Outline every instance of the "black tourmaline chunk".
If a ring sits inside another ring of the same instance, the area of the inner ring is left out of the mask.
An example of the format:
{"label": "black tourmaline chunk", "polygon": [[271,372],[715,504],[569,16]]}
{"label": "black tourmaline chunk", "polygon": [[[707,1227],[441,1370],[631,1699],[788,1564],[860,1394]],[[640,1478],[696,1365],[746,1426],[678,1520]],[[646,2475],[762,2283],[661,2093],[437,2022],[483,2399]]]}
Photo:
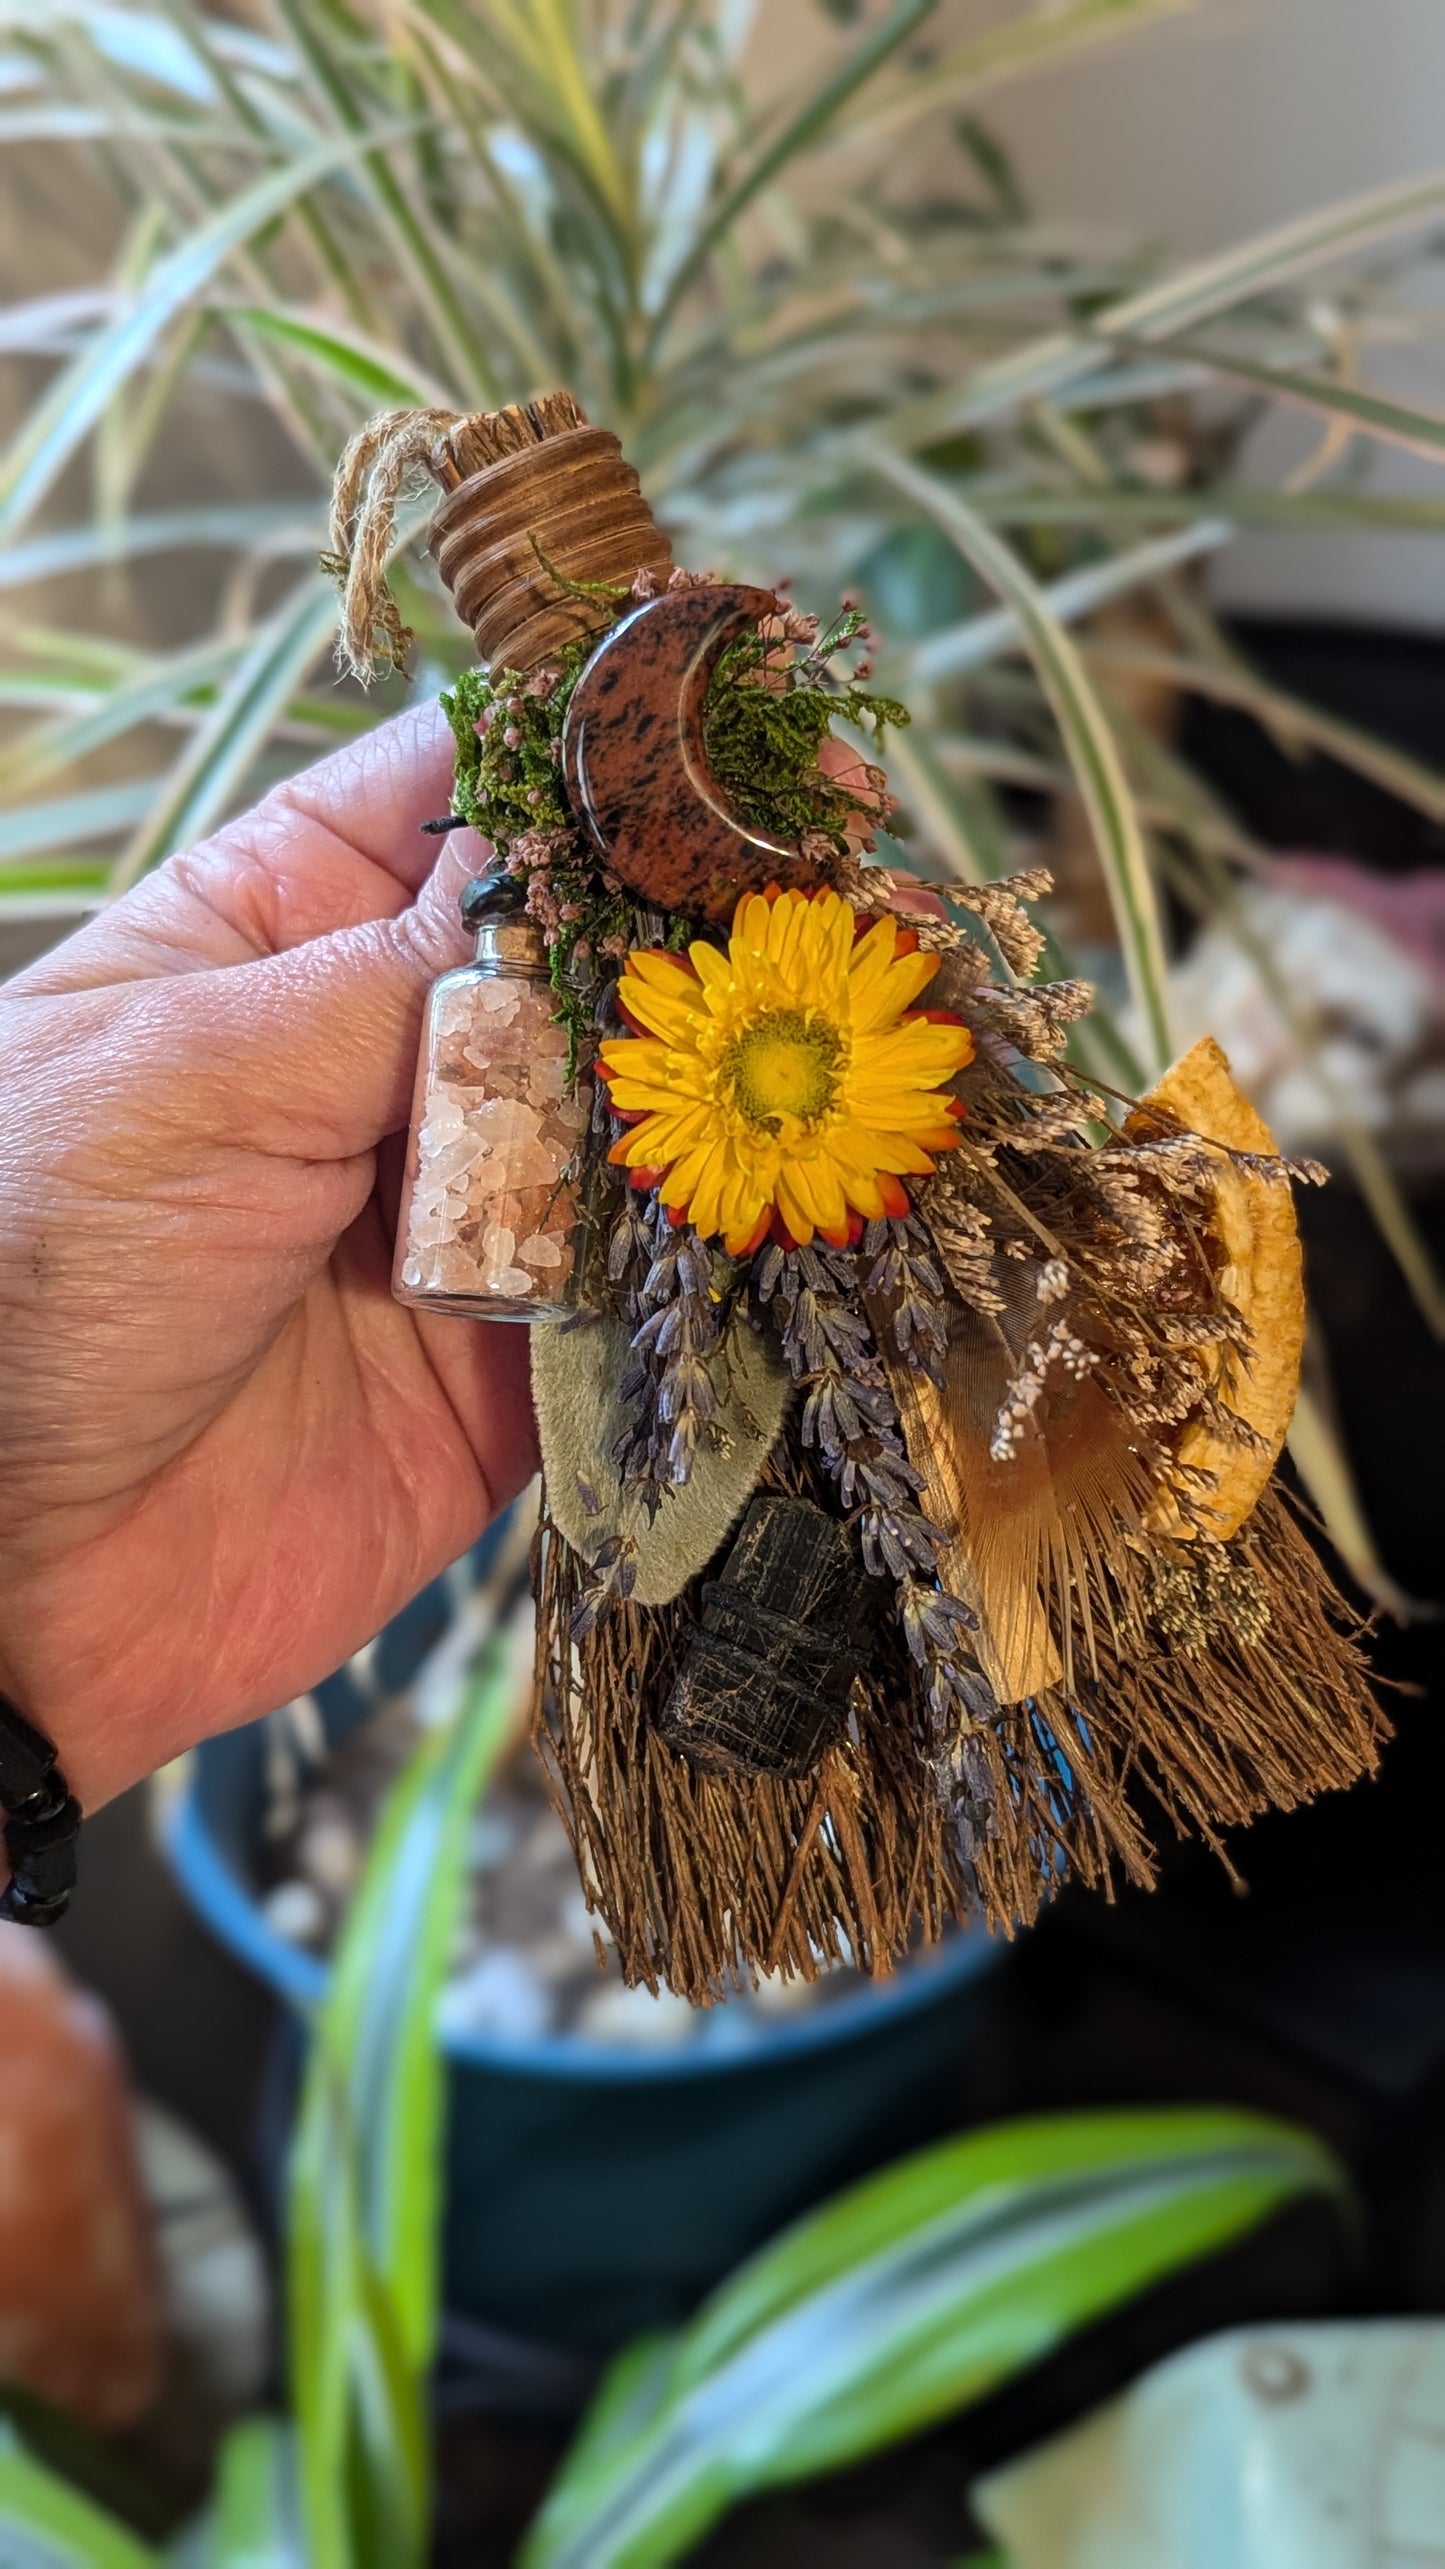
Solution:
{"label": "black tourmaline chunk", "polygon": [[870,1589],[847,1528],[807,1501],[782,1495],[755,1498],[717,1578],[704,1584],[702,1619],[660,1719],[663,1736],[699,1767],[784,1777],[806,1776],[845,1728]]}

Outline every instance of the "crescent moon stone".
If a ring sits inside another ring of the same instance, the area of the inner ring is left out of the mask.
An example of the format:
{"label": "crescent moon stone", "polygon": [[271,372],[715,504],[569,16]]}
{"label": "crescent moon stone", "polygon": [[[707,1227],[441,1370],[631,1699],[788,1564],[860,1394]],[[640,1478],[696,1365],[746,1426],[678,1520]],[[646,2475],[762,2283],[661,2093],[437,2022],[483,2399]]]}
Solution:
{"label": "crescent moon stone", "polygon": [[705,585],[668,592],[637,607],[609,631],[587,663],[570,699],[563,736],[563,770],[570,803],[608,866],[627,887],[660,909],[725,920],[741,894],[775,880],[786,889],[816,884],[820,870],[795,848],[771,840],[736,813],[707,760],[703,716],[709,680],[725,647],[778,608],[771,593],[744,585]]}

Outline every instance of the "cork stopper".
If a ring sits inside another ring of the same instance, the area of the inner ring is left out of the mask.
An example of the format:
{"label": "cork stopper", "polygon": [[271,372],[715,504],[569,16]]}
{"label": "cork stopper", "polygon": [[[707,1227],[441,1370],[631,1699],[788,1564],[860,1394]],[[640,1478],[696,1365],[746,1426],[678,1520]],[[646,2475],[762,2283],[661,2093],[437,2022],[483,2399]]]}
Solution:
{"label": "cork stopper", "polygon": [[529,674],[575,640],[604,630],[617,613],[616,589],[628,587],[640,568],[666,578],[672,554],[614,434],[592,426],[570,395],[559,394],[530,405],[463,420],[431,448],[427,465],[448,491],[433,523],[429,548],[485,663]]}

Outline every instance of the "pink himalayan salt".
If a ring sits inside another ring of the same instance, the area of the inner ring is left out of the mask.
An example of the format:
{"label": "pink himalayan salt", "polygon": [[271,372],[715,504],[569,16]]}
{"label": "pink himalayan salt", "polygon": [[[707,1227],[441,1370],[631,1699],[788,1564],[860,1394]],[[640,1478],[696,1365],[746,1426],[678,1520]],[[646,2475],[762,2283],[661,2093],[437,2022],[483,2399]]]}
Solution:
{"label": "pink himalayan salt", "polygon": [[463,974],[437,992],[419,1077],[418,1106],[409,1155],[409,1180],[399,1225],[396,1288],[409,1301],[437,1300],[503,1316],[548,1316],[565,1305],[575,1263],[576,1203],[568,1177],[590,1111],[587,1098],[566,1094],[567,1037],[553,1017],[550,991],[538,983]]}

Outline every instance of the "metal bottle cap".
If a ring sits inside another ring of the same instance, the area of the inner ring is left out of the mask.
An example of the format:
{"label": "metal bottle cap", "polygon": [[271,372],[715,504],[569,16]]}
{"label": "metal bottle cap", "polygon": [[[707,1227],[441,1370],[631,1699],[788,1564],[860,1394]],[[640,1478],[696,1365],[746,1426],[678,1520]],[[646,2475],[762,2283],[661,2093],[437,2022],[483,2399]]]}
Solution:
{"label": "metal bottle cap", "polygon": [[549,978],[549,959],[541,928],[527,915],[525,886],[505,873],[490,871],[469,880],[459,899],[463,923],[476,934],[475,966],[495,976],[510,976],[543,980]]}

